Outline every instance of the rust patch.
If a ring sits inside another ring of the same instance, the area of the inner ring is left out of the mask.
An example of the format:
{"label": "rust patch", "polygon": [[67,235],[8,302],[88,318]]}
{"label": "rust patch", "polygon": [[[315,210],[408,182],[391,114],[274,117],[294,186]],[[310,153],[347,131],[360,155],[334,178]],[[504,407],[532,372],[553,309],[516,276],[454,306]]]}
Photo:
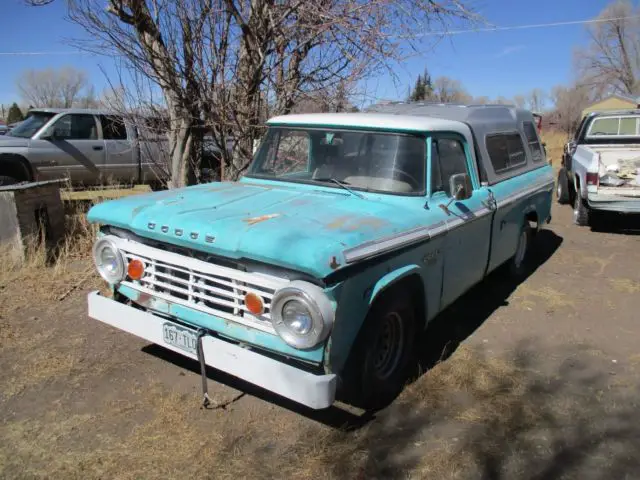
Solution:
{"label": "rust patch", "polygon": [[346,216],[341,216],[343,217],[338,217],[331,222],[327,226],[328,229],[339,229],[343,227],[349,220],[352,217]]}
{"label": "rust patch", "polygon": [[327,225],[327,229],[341,229],[347,231],[356,231],[363,228],[379,229],[387,224],[388,222],[382,219],[375,217],[355,217],[343,216],[335,219]]}
{"label": "rust patch", "polygon": [[276,213],[278,214],[269,214],[251,218],[246,219],[242,220],[249,225],[254,225],[261,222],[274,218],[278,217],[282,214]]}
{"label": "rust patch", "polygon": [[347,230],[354,231],[364,227],[364,228],[368,227],[373,229],[377,229],[382,227],[388,223],[380,218],[372,217],[366,217],[361,219],[353,224],[348,226]]}
{"label": "rust patch", "polygon": [[140,292],[137,301],[140,305],[147,307],[151,306],[152,297],[149,293]]}

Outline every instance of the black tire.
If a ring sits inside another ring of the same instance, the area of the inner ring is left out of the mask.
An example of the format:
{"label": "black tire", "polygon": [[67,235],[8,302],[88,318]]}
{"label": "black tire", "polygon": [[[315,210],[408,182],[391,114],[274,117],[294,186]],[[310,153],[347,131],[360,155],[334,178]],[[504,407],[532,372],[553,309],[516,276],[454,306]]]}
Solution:
{"label": "black tire", "polygon": [[557,200],[559,204],[569,204],[571,201],[571,195],[568,176],[565,169],[560,169],[558,176],[556,190]]}
{"label": "black tire", "polygon": [[591,217],[591,213],[588,207],[585,203],[581,197],[578,191],[574,198],[574,213],[573,215],[574,223],[579,226],[590,226]]}
{"label": "black tire", "polygon": [[0,175],[0,186],[6,186],[13,185],[19,183],[18,180],[10,176],[4,175]]}
{"label": "black tire", "polygon": [[374,305],[368,315],[357,339],[342,377],[342,393],[346,401],[354,406],[370,411],[378,410],[387,406],[397,397],[404,387],[408,377],[410,364],[414,357],[416,338],[416,323],[415,308],[410,293],[397,288],[385,292]]}
{"label": "black tire", "polygon": [[532,244],[534,235],[534,230],[530,225],[528,220],[525,219],[519,235],[516,251],[513,256],[508,262],[508,268],[510,276],[515,279],[521,279],[526,274],[528,270]]}

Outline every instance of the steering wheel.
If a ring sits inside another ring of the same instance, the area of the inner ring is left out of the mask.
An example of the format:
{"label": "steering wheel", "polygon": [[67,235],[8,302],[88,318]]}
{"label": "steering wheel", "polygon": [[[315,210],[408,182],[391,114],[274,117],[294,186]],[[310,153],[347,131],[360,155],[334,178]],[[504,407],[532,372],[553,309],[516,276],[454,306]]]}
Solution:
{"label": "steering wheel", "polygon": [[390,178],[395,179],[395,173],[399,174],[411,185],[413,189],[419,189],[419,183],[413,176],[402,170],[396,167],[385,167],[378,169],[378,172],[388,171],[391,172]]}

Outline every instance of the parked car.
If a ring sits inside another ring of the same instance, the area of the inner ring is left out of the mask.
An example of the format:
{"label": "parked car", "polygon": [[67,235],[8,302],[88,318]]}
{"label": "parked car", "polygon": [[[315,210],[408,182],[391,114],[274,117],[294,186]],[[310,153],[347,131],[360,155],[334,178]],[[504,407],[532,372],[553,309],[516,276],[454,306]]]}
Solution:
{"label": "parked car", "polygon": [[584,117],[573,139],[565,145],[561,168],[558,174],[557,185],[557,199],[560,204],[573,204],[574,212],[574,221],[577,225],[586,226],[590,224],[593,212],[616,212],[622,214],[640,213],[640,110],[613,111],[591,113]]}
{"label": "parked car", "polygon": [[88,296],[89,316],[200,362],[206,387],[205,364],[315,409],[329,407],[336,397],[365,408],[381,408],[402,390],[420,331],[427,329],[435,316],[499,266],[517,276],[524,275],[535,232],[549,222],[554,183],[551,167],[547,165],[531,112],[503,106],[422,106],[410,104],[388,106],[385,113],[301,114],[272,118],[247,174],[237,182],[223,182],[99,203],[88,212],[88,220],[101,226],[93,251],[97,270],[114,291],[112,299],[95,291]]}
{"label": "parked car", "polygon": [[9,132],[9,127],[5,125],[1,124],[0,125],[0,135],[4,135]]}
{"label": "parked car", "polygon": [[[33,180],[69,179],[73,185],[92,185],[111,182],[148,184],[159,187],[168,179],[169,165],[168,136],[159,128],[150,128],[151,119],[142,119],[138,122],[104,110],[66,109],[32,109],[25,120],[13,128],[9,134],[0,138],[0,185]],[[217,163],[213,155],[216,150],[209,139],[205,144],[202,168],[210,171]]]}

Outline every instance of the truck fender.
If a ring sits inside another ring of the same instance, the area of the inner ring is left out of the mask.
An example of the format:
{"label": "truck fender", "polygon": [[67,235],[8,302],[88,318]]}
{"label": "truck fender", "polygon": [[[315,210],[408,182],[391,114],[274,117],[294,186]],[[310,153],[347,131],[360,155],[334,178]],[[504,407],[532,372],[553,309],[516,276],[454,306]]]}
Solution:
{"label": "truck fender", "polygon": [[[364,324],[367,314],[373,303],[387,289],[408,276],[418,274],[421,266],[413,264],[405,266],[388,272],[379,278],[373,286],[369,286],[361,295],[360,301],[347,302],[341,315],[350,321],[337,322],[329,339],[325,356],[325,368],[328,372],[339,373],[345,367],[353,347]],[[353,291],[341,293],[348,298],[358,292],[362,292],[361,286],[353,285]]]}
{"label": "truck fender", "polygon": [[369,306],[371,306],[375,301],[384,291],[395,283],[412,274],[419,274],[421,267],[415,264],[407,265],[387,273],[376,282],[371,291],[369,298]]}

